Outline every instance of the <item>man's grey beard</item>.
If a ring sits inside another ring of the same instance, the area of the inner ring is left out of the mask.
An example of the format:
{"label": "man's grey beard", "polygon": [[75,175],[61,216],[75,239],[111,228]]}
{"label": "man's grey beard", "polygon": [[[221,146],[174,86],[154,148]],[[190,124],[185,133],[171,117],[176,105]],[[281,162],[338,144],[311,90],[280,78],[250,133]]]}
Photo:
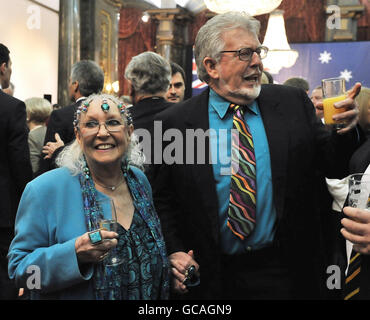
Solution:
{"label": "man's grey beard", "polygon": [[261,90],[261,86],[262,85],[258,84],[257,85],[250,89],[250,88],[241,89],[233,92],[230,92],[230,95],[235,97],[236,98],[242,98],[248,100],[255,100],[259,95]]}

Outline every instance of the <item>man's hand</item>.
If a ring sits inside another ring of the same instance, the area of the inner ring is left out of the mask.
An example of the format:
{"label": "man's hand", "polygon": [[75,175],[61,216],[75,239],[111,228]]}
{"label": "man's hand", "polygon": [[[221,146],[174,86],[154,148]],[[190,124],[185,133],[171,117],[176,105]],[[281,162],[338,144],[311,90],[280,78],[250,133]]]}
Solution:
{"label": "man's hand", "polygon": [[61,139],[58,133],[55,133],[55,138],[56,142],[49,142],[43,147],[42,152],[43,153],[45,154],[44,159],[51,159],[52,156],[55,150],[63,146],[64,146],[64,142]]}
{"label": "man's hand", "polygon": [[363,254],[370,254],[370,210],[348,207],[344,207],[343,212],[350,218],[342,218],[341,222],[344,228],[341,229],[342,235],[349,241],[353,243],[353,248],[354,250]]}
{"label": "man's hand", "polygon": [[346,99],[335,103],[334,106],[337,108],[344,108],[348,111],[334,115],[333,118],[336,121],[342,122],[346,124],[346,127],[337,131],[340,134],[347,132],[356,126],[358,122],[359,114],[359,110],[357,104],[355,100],[356,96],[360,93],[361,89],[361,83],[356,83],[352,89],[348,91]]}
{"label": "man's hand", "polygon": [[193,265],[196,267],[196,272],[199,276],[199,267],[198,263],[194,259],[194,254],[192,249],[188,253],[182,252],[175,252],[169,256],[169,260],[172,266],[172,272],[173,276],[172,282],[172,286],[175,292],[182,294],[189,292],[187,288],[183,283],[185,279],[185,274],[187,269]]}
{"label": "man's hand", "polygon": [[[357,125],[358,121],[359,110],[357,104],[355,100],[356,96],[360,93],[361,89],[361,83],[356,83],[352,89],[348,91],[346,99],[335,103],[334,106],[337,108],[344,108],[347,110],[333,116],[333,120],[343,123],[345,123],[346,127],[337,131],[340,135],[341,134],[345,133],[350,130]],[[319,102],[314,106],[319,110],[323,110],[323,102]]]}

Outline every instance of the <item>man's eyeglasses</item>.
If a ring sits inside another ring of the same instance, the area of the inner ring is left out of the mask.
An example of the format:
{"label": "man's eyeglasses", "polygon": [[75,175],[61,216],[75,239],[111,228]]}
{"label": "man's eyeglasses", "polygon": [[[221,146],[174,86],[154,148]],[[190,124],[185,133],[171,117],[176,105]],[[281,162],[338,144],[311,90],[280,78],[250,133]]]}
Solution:
{"label": "man's eyeglasses", "polygon": [[83,131],[83,135],[86,136],[94,135],[98,133],[101,125],[104,125],[106,129],[109,133],[113,132],[117,132],[121,131],[121,130],[124,125],[122,121],[115,119],[111,119],[101,123],[93,120],[85,122],[79,124],[80,129],[84,130]]}
{"label": "man's eyeglasses", "polygon": [[222,51],[220,53],[234,52],[237,53],[238,56],[241,61],[247,61],[251,60],[252,56],[255,51],[258,55],[260,59],[264,59],[267,55],[268,51],[268,48],[264,46],[261,46],[255,49],[249,48],[242,48],[238,50]]}

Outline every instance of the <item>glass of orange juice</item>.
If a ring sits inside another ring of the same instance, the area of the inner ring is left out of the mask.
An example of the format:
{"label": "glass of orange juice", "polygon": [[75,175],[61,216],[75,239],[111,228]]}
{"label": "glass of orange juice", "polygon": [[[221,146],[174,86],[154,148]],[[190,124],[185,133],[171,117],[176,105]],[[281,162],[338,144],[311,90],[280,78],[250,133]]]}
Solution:
{"label": "glass of orange juice", "polygon": [[346,98],[345,85],[345,78],[330,78],[328,79],[323,79],[322,82],[323,98],[324,120],[325,124],[332,126],[337,130],[345,127],[345,124],[337,121],[333,120],[333,115],[347,111],[346,108],[335,108],[334,105],[335,103],[343,100]]}

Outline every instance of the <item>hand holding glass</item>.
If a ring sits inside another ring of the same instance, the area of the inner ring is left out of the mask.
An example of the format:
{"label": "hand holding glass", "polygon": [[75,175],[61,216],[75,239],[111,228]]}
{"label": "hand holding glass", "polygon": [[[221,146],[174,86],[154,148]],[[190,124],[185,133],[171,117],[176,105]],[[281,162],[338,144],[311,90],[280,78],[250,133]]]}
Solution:
{"label": "hand holding glass", "polygon": [[[100,229],[111,231],[118,233],[118,225],[116,211],[115,207],[114,202],[111,198],[100,201],[100,205],[103,211],[103,212],[110,209],[111,211],[111,219],[102,219],[99,223]],[[110,249],[107,256],[104,260],[103,262],[105,266],[116,266],[124,262],[124,261],[121,257],[120,259],[119,253],[116,246],[115,248]],[[111,240],[106,240],[109,241]]]}
{"label": "hand holding glass", "polygon": [[331,78],[327,79],[323,79],[322,82],[323,98],[324,120],[326,125],[333,126],[336,130],[341,129],[345,127],[345,123],[336,122],[332,117],[336,114],[341,113],[346,111],[346,108],[336,108],[334,105],[335,103],[346,99],[345,84],[345,79],[341,78]]}
{"label": "hand holding glass", "polygon": [[354,174],[349,177],[349,191],[348,200],[349,206],[356,208],[365,209],[370,210],[370,174]]}

